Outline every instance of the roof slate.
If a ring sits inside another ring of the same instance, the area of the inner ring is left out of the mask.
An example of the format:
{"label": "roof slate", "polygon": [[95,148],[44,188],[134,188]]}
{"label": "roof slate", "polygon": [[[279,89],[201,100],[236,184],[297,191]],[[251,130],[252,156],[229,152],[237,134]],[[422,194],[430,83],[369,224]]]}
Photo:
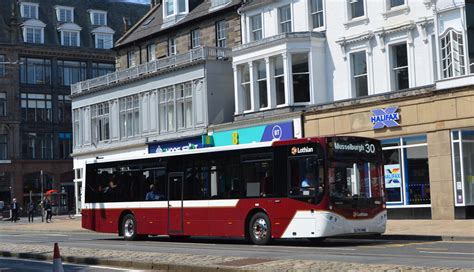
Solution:
{"label": "roof slate", "polygon": [[220,7],[211,8],[211,0],[196,1],[196,6],[190,10],[190,12],[184,16],[179,18],[175,22],[165,21],[163,19],[163,7],[161,4],[156,6],[146,15],[129,31],[120,39],[116,42],[116,47],[121,47],[136,41],[151,37],[151,36],[168,31],[192,22],[198,19],[204,19],[205,17],[212,16],[220,12],[226,11],[232,8],[236,8],[241,5],[242,0],[232,0],[227,4]]}
{"label": "roof slate", "polygon": [[[80,33],[81,47],[94,47],[94,38],[91,31],[97,27],[91,24],[90,18],[88,10],[90,9],[107,11],[107,25],[115,31],[114,37],[114,41],[118,40],[124,33],[124,28],[123,17],[129,18],[134,24],[149,10],[149,6],[140,4],[132,3],[119,2],[112,0],[30,0],[17,2],[30,2],[39,4],[39,20],[46,24],[44,35],[44,45],[60,45],[60,37],[57,28],[61,23],[57,21],[55,5],[63,6],[74,7],[74,23],[83,28]],[[20,24],[24,21],[20,14],[20,5],[16,4],[17,0],[0,0],[0,42],[9,42],[10,38],[7,30],[11,16],[12,2],[15,6],[16,18]]]}

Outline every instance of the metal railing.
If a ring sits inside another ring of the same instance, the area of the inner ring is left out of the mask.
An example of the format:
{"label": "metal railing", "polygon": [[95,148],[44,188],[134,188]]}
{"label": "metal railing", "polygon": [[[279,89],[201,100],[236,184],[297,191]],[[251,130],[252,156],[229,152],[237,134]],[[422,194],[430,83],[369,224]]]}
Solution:
{"label": "metal railing", "polygon": [[96,88],[101,87],[136,78],[145,75],[172,68],[178,66],[202,60],[213,59],[231,61],[231,56],[232,50],[229,48],[205,47],[200,47],[181,54],[179,54],[168,57],[155,60],[147,63],[132,67],[105,75],[84,81],[71,85],[71,94],[76,94]]}
{"label": "metal railing", "polygon": [[282,33],[262,39],[260,40],[247,42],[247,43],[235,46],[232,51],[234,52],[237,51],[264,44],[267,44],[278,41],[282,41],[286,39],[311,38],[311,37],[320,38],[325,38],[325,34],[324,33],[314,32],[290,32],[286,33]]}

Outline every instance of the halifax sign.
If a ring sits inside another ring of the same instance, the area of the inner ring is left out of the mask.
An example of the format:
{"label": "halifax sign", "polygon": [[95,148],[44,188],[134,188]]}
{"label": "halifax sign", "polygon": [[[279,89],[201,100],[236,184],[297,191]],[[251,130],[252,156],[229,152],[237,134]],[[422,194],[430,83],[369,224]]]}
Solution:
{"label": "halifax sign", "polygon": [[385,109],[375,109],[371,110],[373,114],[373,116],[371,116],[371,121],[373,124],[373,129],[380,129],[386,127],[390,128],[391,127],[398,127],[400,123],[396,122],[400,119],[400,116],[398,112],[397,113],[398,107],[396,106],[392,106],[394,107],[389,107]]}

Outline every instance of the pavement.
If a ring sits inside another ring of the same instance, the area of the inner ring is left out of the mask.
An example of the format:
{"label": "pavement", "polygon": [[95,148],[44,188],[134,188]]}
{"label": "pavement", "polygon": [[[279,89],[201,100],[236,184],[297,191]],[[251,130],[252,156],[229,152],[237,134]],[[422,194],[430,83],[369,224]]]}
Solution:
{"label": "pavement", "polygon": [[[63,247],[61,253],[64,261],[75,263],[128,267],[136,269],[179,271],[291,271],[298,270],[323,271],[474,271],[474,264],[472,269],[450,269],[379,264],[375,265],[319,261],[297,260],[268,260],[226,256],[212,256],[169,253],[138,252],[123,250],[109,250],[85,248]],[[446,240],[465,241],[474,241],[474,220],[388,220],[386,234],[374,239],[383,239],[423,241],[429,240],[436,241]],[[27,218],[22,218],[18,223],[0,222],[0,234],[4,231],[47,232],[90,232],[81,228],[81,218],[70,219],[66,216],[53,217],[53,223],[41,222],[41,218],[37,218],[34,223],[28,223]],[[0,243],[0,256],[45,260],[52,260],[52,245],[35,245]]]}

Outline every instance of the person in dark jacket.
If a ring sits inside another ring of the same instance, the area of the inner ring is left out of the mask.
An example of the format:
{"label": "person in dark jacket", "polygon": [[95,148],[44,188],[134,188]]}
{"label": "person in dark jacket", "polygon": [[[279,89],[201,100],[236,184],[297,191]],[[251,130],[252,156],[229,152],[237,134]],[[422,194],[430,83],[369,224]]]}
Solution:
{"label": "person in dark jacket", "polygon": [[35,205],[33,201],[31,201],[28,205],[28,222],[32,222],[34,221],[34,217],[35,209],[36,209]]}
{"label": "person in dark jacket", "polygon": [[52,216],[52,207],[51,203],[49,199],[45,198],[44,202],[44,206],[46,213],[46,221],[47,223],[51,222]]}

